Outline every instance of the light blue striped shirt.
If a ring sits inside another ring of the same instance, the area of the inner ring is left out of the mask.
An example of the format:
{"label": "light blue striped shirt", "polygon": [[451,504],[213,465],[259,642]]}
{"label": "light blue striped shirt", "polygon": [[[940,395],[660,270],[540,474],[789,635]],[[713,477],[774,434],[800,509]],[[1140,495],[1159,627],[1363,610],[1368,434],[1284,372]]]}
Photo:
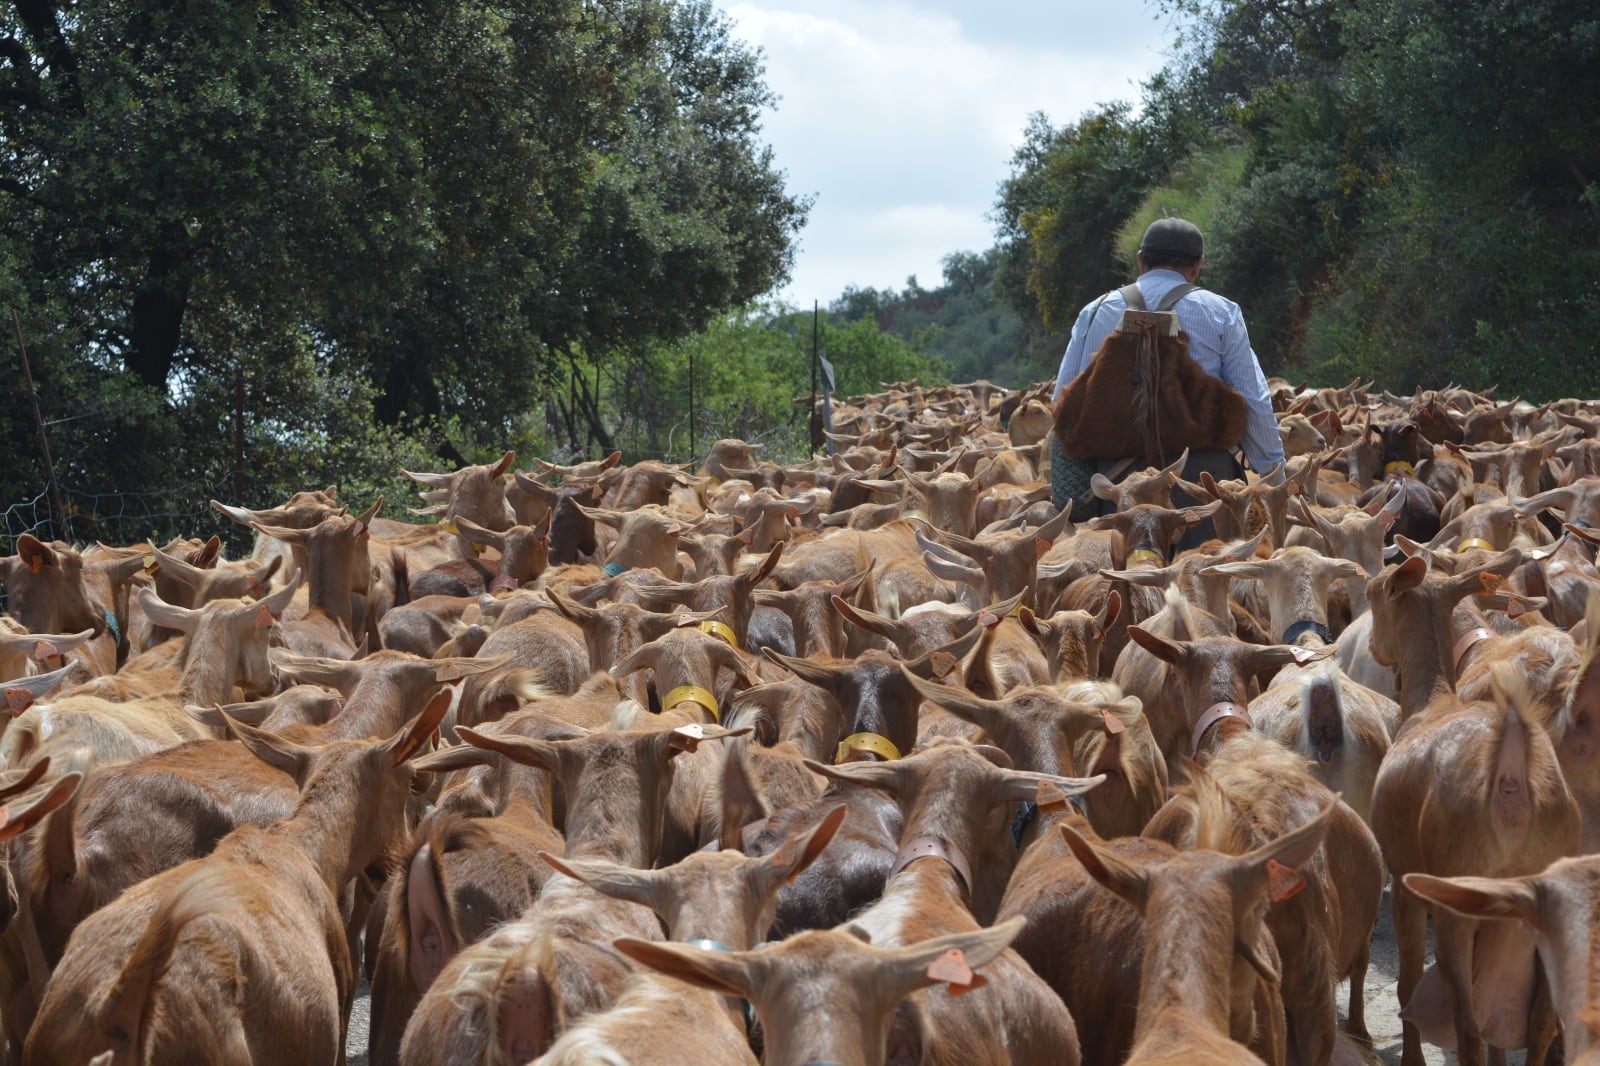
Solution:
{"label": "light blue striped shirt", "polygon": [[[1181,328],[1189,335],[1189,353],[1203,370],[1237,390],[1247,402],[1247,424],[1241,446],[1252,468],[1262,474],[1284,462],[1284,452],[1263,372],[1251,347],[1241,310],[1236,303],[1206,289],[1195,289],[1174,307]],[[1112,332],[1127,305],[1119,291],[1115,291],[1085,306],[1076,320],[1056,379],[1055,396],[1082,371],[1104,340]],[[1160,268],[1145,272],[1136,279],[1148,309],[1154,309],[1173,288],[1186,282],[1178,271]]]}

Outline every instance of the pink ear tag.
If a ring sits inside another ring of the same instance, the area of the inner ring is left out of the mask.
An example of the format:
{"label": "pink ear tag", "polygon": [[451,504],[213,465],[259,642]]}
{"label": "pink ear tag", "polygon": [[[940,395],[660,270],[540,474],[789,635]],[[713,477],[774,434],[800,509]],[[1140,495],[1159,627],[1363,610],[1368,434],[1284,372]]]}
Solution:
{"label": "pink ear tag", "polygon": [[37,641],[32,658],[41,663],[59,659],[60,653],[54,645],[46,641]]}
{"label": "pink ear tag", "polygon": [[1316,653],[1309,649],[1297,646],[1291,646],[1291,653],[1297,664],[1302,665],[1312,661],[1317,658]]}
{"label": "pink ear tag", "polygon": [[1275,902],[1283,902],[1298,894],[1305,886],[1305,879],[1297,870],[1279,863],[1275,860],[1268,860],[1269,896]]}
{"label": "pink ear tag", "polygon": [[960,949],[952,948],[934,960],[929,966],[926,972],[930,979],[947,984],[951,995],[958,996],[986,985],[988,981],[980,975],[975,974],[967,964]]}
{"label": "pink ear tag", "polygon": [[275,619],[271,611],[266,605],[261,605],[258,610],[254,622],[254,627],[258,629],[266,629],[271,627]]}
{"label": "pink ear tag", "polygon": [[5,693],[6,702],[13,716],[20,715],[35,701],[33,695],[29,690],[22,688],[6,688]]}

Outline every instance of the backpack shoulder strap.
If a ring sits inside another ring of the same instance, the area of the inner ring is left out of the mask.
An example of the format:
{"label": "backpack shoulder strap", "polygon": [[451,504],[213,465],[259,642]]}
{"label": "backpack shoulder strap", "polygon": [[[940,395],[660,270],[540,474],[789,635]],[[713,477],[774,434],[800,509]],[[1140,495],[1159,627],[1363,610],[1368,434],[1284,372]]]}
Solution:
{"label": "backpack shoulder strap", "polygon": [[1196,284],[1186,283],[1175,287],[1163,298],[1156,310],[1164,312],[1169,311],[1183,298],[1199,288]]}
{"label": "backpack shoulder strap", "polygon": [[1131,310],[1142,311],[1146,310],[1146,304],[1141,291],[1136,283],[1131,283],[1118,289],[1126,304],[1127,308]]}

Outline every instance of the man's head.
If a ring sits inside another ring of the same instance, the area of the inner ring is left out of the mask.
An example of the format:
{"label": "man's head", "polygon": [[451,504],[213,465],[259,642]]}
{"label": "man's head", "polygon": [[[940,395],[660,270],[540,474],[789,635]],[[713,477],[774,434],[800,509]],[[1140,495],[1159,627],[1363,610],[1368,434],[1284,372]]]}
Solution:
{"label": "man's head", "polygon": [[1197,269],[1204,255],[1204,234],[1193,224],[1180,218],[1164,218],[1152,223],[1146,231],[1140,245],[1138,256],[1142,270],[1165,268],[1173,269],[1186,275]]}

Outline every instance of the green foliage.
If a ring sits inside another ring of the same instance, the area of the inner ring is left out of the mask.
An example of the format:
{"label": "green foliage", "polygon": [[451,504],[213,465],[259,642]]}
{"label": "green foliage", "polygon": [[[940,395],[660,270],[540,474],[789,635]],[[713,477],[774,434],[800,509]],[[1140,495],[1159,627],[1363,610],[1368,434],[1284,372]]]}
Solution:
{"label": "green foliage", "polygon": [[1398,390],[1457,381],[1479,388],[1499,381],[1529,397],[1594,394],[1600,369],[1593,352],[1600,310],[1600,123],[1600,19],[1588,7],[1541,0],[1512,4],[1499,0],[1309,0],[1169,0],[1164,6],[1184,19],[1183,38],[1168,68],[1145,85],[1143,107],[1103,106],[1058,131],[1035,119],[1000,191],[996,234],[1005,260],[1006,297],[1026,319],[1054,323],[1132,272],[1131,253],[1148,221],[1167,213],[1190,217],[1207,231],[1207,260],[1201,281],[1241,302],[1266,368],[1342,381],[1361,374]]}
{"label": "green foliage", "polygon": [[[703,330],[674,342],[642,348],[627,361],[613,360],[601,368],[580,361],[575,373],[591,382],[598,380],[602,409],[616,416],[606,424],[612,440],[628,461],[650,457],[684,461],[703,456],[711,441],[728,436],[767,444],[766,457],[801,459],[810,456],[805,400],[811,395],[813,314],[759,303],[715,320]],[[841,321],[830,315],[818,319],[816,341],[837,372],[837,394],[842,397],[878,391],[883,383],[918,378],[929,385],[946,383],[948,367],[943,361],[878,328],[872,319]],[[553,403],[548,408],[549,420],[532,444],[541,453],[580,454],[588,449],[581,424],[564,425],[560,409]],[[692,407],[694,438],[690,441]]]}
{"label": "green foliage", "polygon": [[911,284],[902,292],[850,288],[829,305],[830,316],[847,322],[870,318],[879,328],[945,362],[950,380],[969,381],[984,378],[1015,388],[1053,375],[1064,341],[1034,329],[1001,297],[1003,253],[996,247],[983,253],[953,252],[942,260],[944,283],[933,291]]}

